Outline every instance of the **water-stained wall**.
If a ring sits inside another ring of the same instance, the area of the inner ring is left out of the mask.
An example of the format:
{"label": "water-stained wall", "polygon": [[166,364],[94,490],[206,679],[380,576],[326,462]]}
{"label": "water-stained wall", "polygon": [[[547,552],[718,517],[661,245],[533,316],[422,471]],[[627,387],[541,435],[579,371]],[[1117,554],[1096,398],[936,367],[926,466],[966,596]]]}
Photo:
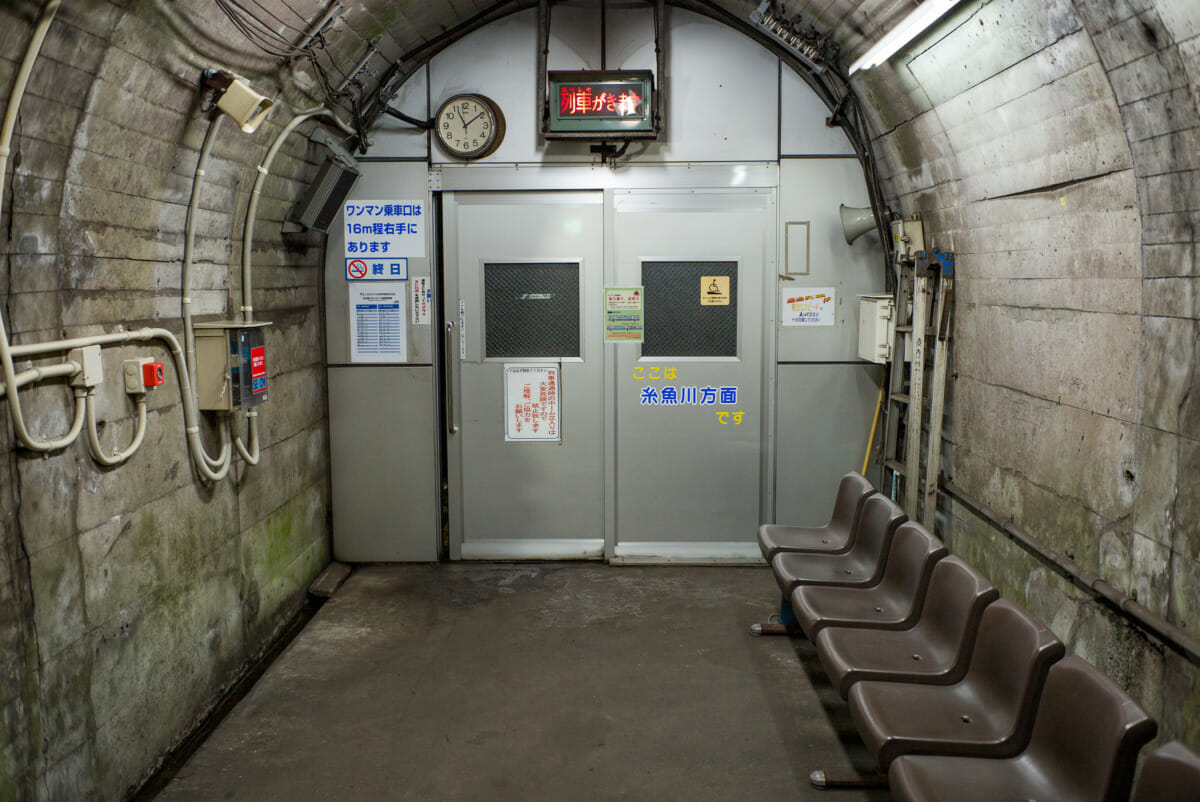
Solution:
{"label": "water-stained wall", "polygon": [[[253,248],[255,317],[272,322],[266,336],[270,402],[261,408],[262,456],[257,468],[237,459],[228,477],[215,483],[199,480],[188,457],[179,388],[169,354],[158,344],[105,348],[97,406],[101,443],[109,453],[127,444],[134,431],[133,408],[121,382],[122,359],[147,356],[167,363],[167,384],[150,393],[146,442],[126,465],[106,469],[91,458],[83,440],[45,456],[16,447],[9,427],[7,398],[0,438],[0,799],[118,799],[145,777],[299,608],[308,584],[328,561],[328,458],[319,280],[323,239],[313,235],[283,240],[280,225],[314,172],[318,151],[306,141],[311,122],[285,144],[265,183]],[[191,296],[199,320],[238,315],[242,227],[256,166],[293,111],[320,102],[308,74],[255,50],[210,3],[143,0],[64,2],[35,63],[15,131],[0,225],[0,302],[10,339],[21,344],[156,325],[180,333],[180,277],[186,212],[198,153],[210,116],[203,112],[199,76],[205,66],[237,70],[277,103],[270,120],[251,136],[227,123],[217,140],[200,196]],[[43,2],[20,0],[0,5],[0,100],[6,103]],[[72,393],[60,379],[21,391],[21,405],[34,437],[58,436],[70,427]],[[335,59],[357,59],[361,41],[351,36]],[[311,18],[322,4],[301,1],[290,5]],[[204,426],[209,450],[218,451],[210,420]]]}
{"label": "water-stained wall", "polygon": [[[854,79],[871,109],[886,190],[902,213],[921,212],[938,247],[958,254],[957,299],[947,449],[942,468],[956,483],[1045,544],[1130,593],[1152,610],[1190,631],[1200,625],[1200,406],[1198,362],[1196,225],[1200,52],[1200,6],[1181,0],[968,0],[889,63]],[[1200,748],[1200,671],[1092,602],[959,505],[945,505],[949,544],[1050,625],[1071,647],[1125,686],[1160,721],[1162,738],[1179,737]],[[797,3],[845,37],[852,59],[888,18],[881,3]]]}

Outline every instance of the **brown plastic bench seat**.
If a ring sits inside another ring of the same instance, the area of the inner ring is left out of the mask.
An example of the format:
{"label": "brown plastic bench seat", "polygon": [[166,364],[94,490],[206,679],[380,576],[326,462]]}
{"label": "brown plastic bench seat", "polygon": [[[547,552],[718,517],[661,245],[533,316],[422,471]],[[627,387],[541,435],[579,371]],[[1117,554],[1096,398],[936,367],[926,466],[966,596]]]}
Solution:
{"label": "brown plastic bench seat", "polygon": [[779,552],[772,558],[771,565],[777,582],[786,599],[794,588],[802,584],[868,587],[878,584],[882,577],[886,562],[886,555],[896,528],[907,519],[904,513],[894,502],[882,495],[876,494],[868,497],[864,503],[853,546],[847,552],[840,554],[797,552]]}
{"label": "brown plastic bench seat", "polygon": [[1145,760],[1130,802],[1165,802],[1169,800],[1200,800],[1200,757],[1179,742],[1174,740],[1150,753]]}
{"label": "brown plastic bench seat", "polygon": [[944,685],[956,682],[965,674],[983,611],[999,597],[999,592],[988,580],[958,557],[950,556],[938,561],[933,569],[917,623],[910,629],[899,631],[830,627],[820,630],[815,638],[819,657],[831,681],[843,698],[847,698],[854,683],[865,680],[875,680]]}
{"label": "brown plastic bench seat", "polygon": [[876,491],[868,479],[855,472],[849,472],[840,480],[830,521],[825,526],[811,527],[765,524],[758,529],[758,541],[763,557],[769,563],[778,551],[811,551],[835,553],[844,553],[852,546],[854,530],[863,502]]}
{"label": "brown plastic bench seat", "polygon": [[791,593],[790,602],[802,630],[809,639],[814,639],[819,631],[829,626],[889,629],[904,629],[912,626],[917,619],[935,564],[949,553],[946,547],[918,523],[910,521],[898,526],[891,543],[882,580],[873,588],[855,588],[801,585]]}
{"label": "brown plastic bench seat", "polygon": [[[1139,749],[1155,735],[1157,728],[1153,720],[1108,679],[1078,657],[1068,657],[1051,666],[1036,715],[1030,743],[1019,755],[1004,759],[970,757],[905,755],[890,764],[889,775],[892,797],[901,802],[1010,802],[1017,800],[1052,800],[1056,802],[1123,802],[1128,799]],[[1156,802],[1196,797],[1151,796]]]}
{"label": "brown plastic bench seat", "polygon": [[880,770],[886,770],[894,758],[904,754],[938,754],[1005,758],[1019,753],[1028,743],[1039,698],[1049,666],[1063,657],[1066,649],[1047,627],[1019,606],[1001,598],[984,611],[967,672],[961,681],[947,686],[918,685],[890,682],[859,682],[849,690],[850,713],[869,751],[875,754]]}

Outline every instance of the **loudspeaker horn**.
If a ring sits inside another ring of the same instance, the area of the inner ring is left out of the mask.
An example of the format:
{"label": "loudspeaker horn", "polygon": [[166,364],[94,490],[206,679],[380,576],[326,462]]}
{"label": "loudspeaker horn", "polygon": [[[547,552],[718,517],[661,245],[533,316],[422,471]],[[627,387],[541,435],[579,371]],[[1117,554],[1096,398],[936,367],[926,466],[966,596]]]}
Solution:
{"label": "loudspeaker horn", "polygon": [[871,207],[854,208],[841,204],[839,210],[845,241],[850,245],[858,238],[868,232],[876,229],[876,223]]}

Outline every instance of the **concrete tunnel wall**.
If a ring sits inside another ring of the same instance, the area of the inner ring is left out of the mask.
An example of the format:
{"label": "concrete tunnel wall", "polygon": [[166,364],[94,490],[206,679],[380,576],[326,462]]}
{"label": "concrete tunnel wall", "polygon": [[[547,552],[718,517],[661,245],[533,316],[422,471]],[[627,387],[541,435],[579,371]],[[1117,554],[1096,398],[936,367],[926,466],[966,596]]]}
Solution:
{"label": "concrete tunnel wall", "polygon": [[[870,111],[886,194],[902,213],[920,212],[938,247],[956,252],[959,277],[945,470],[961,487],[1053,549],[1121,588],[1170,621],[1194,633],[1200,620],[1200,391],[1196,225],[1200,218],[1200,115],[1200,6],[1187,0],[992,0],[966,3],[887,65],[854,79]],[[1044,621],[1075,651],[1117,680],[1160,722],[1161,738],[1179,737],[1200,748],[1200,671],[1089,601],[959,504],[946,506],[946,542]]]}
{"label": "concrete tunnel wall", "polygon": [[[958,254],[959,281],[945,469],[957,483],[1054,549],[1095,570],[1173,622],[1192,631],[1200,624],[1200,422],[1196,231],[1200,206],[1200,7],[1190,0],[967,0],[887,65],[853,79],[870,113],[886,196],[897,211],[922,213],[938,247]],[[147,775],[299,605],[304,587],[327,561],[328,460],[319,286],[322,240],[282,241],[278,225],[314,170],[315,152],[298,136],[286,146],[268,182],[255,243],[256,309],[275,324],[267,337],[272,400],[263,411],[263,463],[209,489],[195,479],[185,456],[178,391],[170,381],[153,396],[148,442],[128,466],[102,470],[79,444],[45,459],[16,448],[6,425],[0,444],[0,799],[118,798]],[[201,0],[96,0],[67,3],[53,25],[24,104],[6,184],[0,291],[11,336],[19,343],[151,323],[178,330],[179,264],[190,181],[203,131],[196,80],[200,68],[219,64],[238,70],[294,110],[318,102],[311,69],[277,67]],[[1178,736],[1200,750],[1200,672],[1078,594],[957,505],[950,504],[941,535],[1079,652],[1126,687],[1162,723],[1160,740]],[[255,166],[288,115],[279,112],[253,137],[226,126],[205,182],[193,295],[201,313],[235,314],[242,220]],[[335,64],[353,64],[371,38],[389,60],[476,12],[443,3],[354,2],[328,43]],[[785,10],[834,35],[846,65],[913,5],[907,0],[791,0]],[[0,95],[6,98],[41,2],[20,0],[0,6]],[[68,391],[52,384],[21,394],[36,434],[56,434],[68,426]],[[115,383],[105,386],[100,406],[107,448],[126,443],[131,429],[129,404]],[[128,346],[106,350],[105,373],[113,377],[123,358],[162,352]],[[325,3],[293,0],[290,5],[311,21]],[[744,20],[757,2],[721,4]]]}

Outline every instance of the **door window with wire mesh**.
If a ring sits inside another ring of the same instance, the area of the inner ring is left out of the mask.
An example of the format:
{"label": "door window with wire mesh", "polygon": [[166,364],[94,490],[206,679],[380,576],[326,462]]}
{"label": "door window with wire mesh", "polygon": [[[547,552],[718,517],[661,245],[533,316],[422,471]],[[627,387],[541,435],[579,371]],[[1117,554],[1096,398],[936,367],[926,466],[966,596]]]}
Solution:
{"label": "door window with wire mesh", "polygon": [[579,262],[556,262],[552,263],[484,263],[484,299],[485,357],[502,359],[521,358],[567,358],[580,356],[580,321]]}
{"label": "door window with wire mesh", "polygon": [[[732,261],[647,261],[642,263],[645,327],[642,356],[665,357],[737,357],[738,264]],[[701,300],[716,277],[728,277],[728,304],[705,305]]]}

